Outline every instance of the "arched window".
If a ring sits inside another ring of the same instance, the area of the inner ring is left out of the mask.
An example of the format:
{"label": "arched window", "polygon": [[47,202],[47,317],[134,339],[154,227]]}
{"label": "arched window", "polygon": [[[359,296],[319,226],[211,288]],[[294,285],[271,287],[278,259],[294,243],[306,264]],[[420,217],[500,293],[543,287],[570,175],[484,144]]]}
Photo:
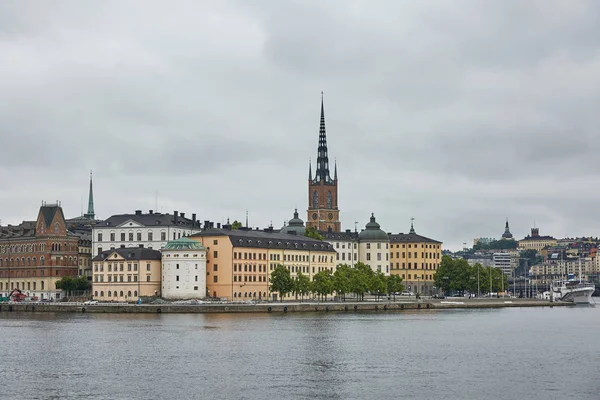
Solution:
{"label": "arched window", "polygon": [[45,287],[45,283],[43,280],[41,283],[41,290],[43,291]]}
{"label": "arched window", "polygon": [[101,297],[104,297],[104,291],[101,291],[100,294]]}
{"label": "arched window", "polygon": [[95,297],[99,296],[98,295],[98,291],[95,291],[94,294]]}
{"label": "arched window", "polygon": [[238,293],[234,292],[234,298],[237,298],[237,294]]}
{"label": "arched window", "polygon": [[313,196],[313,208],[318,208],[318,192],[316,191],[314,191]]}
{"label": "arched window", "polygon": [[328,209],[332,209],[332,197],[331,192],[330,190],[327,194],[327,207]]}
{"label": "arched window", "polygon": [[134,296],[137,297],[138,296],[138,292],[136,291],[134,291]]}
{"label": "arched window", "polygon": [[111,297],[111,293],[113,292],[109,291],[108,292],[108,297]]}
{"label": "arched window", "polygon": [[131,291],[128,291],[127,296],[130,297],[131,297]]}
{"label": "arched window", "polygon": [[120,297],[121,297],[125,296],[124,295],[123,291],[120,291],[120,295],[119,293]]}

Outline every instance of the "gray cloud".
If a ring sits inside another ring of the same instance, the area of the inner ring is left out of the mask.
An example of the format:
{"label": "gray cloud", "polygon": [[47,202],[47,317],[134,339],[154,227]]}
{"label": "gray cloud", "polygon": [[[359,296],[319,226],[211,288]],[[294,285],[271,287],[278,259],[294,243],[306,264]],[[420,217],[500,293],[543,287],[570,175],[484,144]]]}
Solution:
{"label": "gray cloud", "polygon": [[372,211],[386,231],[407,231],[413,215],[418,232],[456,248],[478,236],[500,236],[507,216],[517,238],[526,235],[534,220],[544,233],[555,235],[600,235],[592,214],[600,195],[598,128],[600,97],[600,5],[594,1],[501,1],[377,2],[264,1],[145,3],[109,0],[92,5],[71,0],[47,3],[3,2],[0,6],[0,160],[0,217],[5,224],[34,218],[41,200],[61,199],[67,215],[78,215],[86,195],[88,170],[94,169],[97,213],[101,216],[155,207],[166,211],[196,212],[203,220],[243,219],[247,208],[253,225],[282,224],[297,206],[304,214],[307,204],[307,159],[316,159],[320,90],[324,90],[330,158],[337,158],[340,178],[340,204],[343,228],[363,227]]}

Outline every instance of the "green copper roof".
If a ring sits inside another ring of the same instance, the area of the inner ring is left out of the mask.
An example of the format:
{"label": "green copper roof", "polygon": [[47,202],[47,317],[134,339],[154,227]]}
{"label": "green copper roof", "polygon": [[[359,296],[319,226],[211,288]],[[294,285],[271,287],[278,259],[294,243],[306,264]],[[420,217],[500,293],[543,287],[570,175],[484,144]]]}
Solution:
{"label": "green copper roof", "polygon": [[205,250],[204,246],[200,242],[190,239],[186,237],[184,237],[168,242],[163,248],[163,250]]}
{"label": "green copper roof", "polygon": [[370,222],[366,224],[366,229],[359,233],[359,241],[389,241],[388,235],[384,231],[380,229],[380,225],[376,221],[373,213],[370,219]]}

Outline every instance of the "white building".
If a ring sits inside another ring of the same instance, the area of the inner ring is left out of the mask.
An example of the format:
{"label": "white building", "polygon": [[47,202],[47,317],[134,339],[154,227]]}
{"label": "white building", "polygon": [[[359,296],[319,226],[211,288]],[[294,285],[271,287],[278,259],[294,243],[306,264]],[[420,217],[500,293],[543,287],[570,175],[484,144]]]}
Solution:
{"label": "white building", "polygon": [[185,213],[180,214],[176,210],[172,215],[168,214],[156,213],[151,210],[147,214],[143,214],[141,210],[136,210],[134,214],[128,214],[114,215],[103,221],[98,222],[93,228],[93,250],[95,255],[101,254],[103,250],[130,247],[140,247],[159,250],[170,240],[175,240],[184,236],[188,236],[201,231],[199,221],[196,221],[196,214],[192,214],[192,219],[185,218]]}
{"label": "white building", "polygon": [[367,222],[365,229],[360,232],[358,236],[359,242],[358,246],[359,250],[358,257],[360,262],[370,266],[376,272],[382,272],[385,276],[390,276],[389,249],[390,240],[387,233],[380,229],[380,225],[376,221],[373,213],[368,224]]}
{"label": "white building", "polygon": [[344,232],[321,232],[325,240],[332,245],[336,252],[336,266],[342,264],[346,264],[352,267],[359,259],[359,248],[358,233],[347,230]]}
{"label": "white building", "polygon": [[183,238],[168,242],[162,249],[162,297],[166,299],[194,299],[206,297],[206,250],[200,242],[183,237]]}
{"label": "white building", "polygon": [[507,253],[493,253],[493,266],[502,270],[505,275],[511,276],[513,269],[513,264],[511,260],[512,258],[511,254]]}

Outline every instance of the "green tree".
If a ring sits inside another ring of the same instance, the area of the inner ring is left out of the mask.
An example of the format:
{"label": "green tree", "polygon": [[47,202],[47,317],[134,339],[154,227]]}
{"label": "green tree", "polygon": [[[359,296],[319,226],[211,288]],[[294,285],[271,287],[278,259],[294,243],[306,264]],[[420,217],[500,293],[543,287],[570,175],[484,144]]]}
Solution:
{"label": "green tree", "polygon": [[233,230],[236,230],[242,227],[242,223],[236,220],[235,219],[231,225],[231,229]]}
{"label": "green tree", "polygon": [[344,302],[346,299],[346,293],[351,292],[351,281],[352,269],[349,265],[345,264],[340,264],[337,268],[333,275],[333,280],[334,288],[339,298],[339,296],[343,297]]}
{"label": "green tree", "polygon": [[74,280],[75,285],[75,289],[73,290],[82,291],[87,291],[91,289],[91,284],[89,280],[85,276],[81,276]]}
{"label": "green tree", "polygon": [[394,295],[394,300],[396,299],[395,297],[396,293],[401,292],[404,290],[404,286],[402,283],[402,278],[398,275],[392,275],[388,277],[387,282],[387,291],[389,295]]}
{"label": "green tree", "polygon": [[323,240],[324,238],[313,225],[310,227],[306,228],[304,236],[315,239],[319,240]]}
{"label": "green tree", "polygon": [[364,300],[364,293],[370,291],[371,279],[374,274],[373,270],[367,265],[361,262],[357,262],[354,267],[351,271],[350,278],[350,290],[356,294],[357,299]]}
{"label": "green tree", "polygon": [[76,280],[70,277],[63,277],[55,282],[55,285],[56,289],[62,290],[67,294],[65,295],[70,296],[71,292],[76,289]]}
{"label": "green tree", "polygon": [[298,272],[296,279],[294,281],[294,292],[301,295],[301,301],[303,301],[304,296],[308,294],[311,290],[311,285],[310,278],[306,275],[302,274],[302,272]]}
{"label": "green tree", "polygon": [[387,285],[386,276],[382,272],[378,271],[372,275],[370,282],[370,286],[369,288],[371,292],[377,294],[377,300],[379,301],[380,296],[387,293]]}
{"label": "green tree", "polygon": [[278,292],[282,301],[286,294],[292,292],[294,288],[294,283],[290,275],[290,271],[282,265],[277,265],[273,272],[271,274],[271,288],[270,288],[272,292]]}
{"label": "green tree", "polygon": [[319,295],[324,296],[326,301],[326,296],[332,293],[334,289],[333,281],[333,277],[329,269],[324,269],[326,270],[319,271],[313,278],[312,284],[313,292]]}

